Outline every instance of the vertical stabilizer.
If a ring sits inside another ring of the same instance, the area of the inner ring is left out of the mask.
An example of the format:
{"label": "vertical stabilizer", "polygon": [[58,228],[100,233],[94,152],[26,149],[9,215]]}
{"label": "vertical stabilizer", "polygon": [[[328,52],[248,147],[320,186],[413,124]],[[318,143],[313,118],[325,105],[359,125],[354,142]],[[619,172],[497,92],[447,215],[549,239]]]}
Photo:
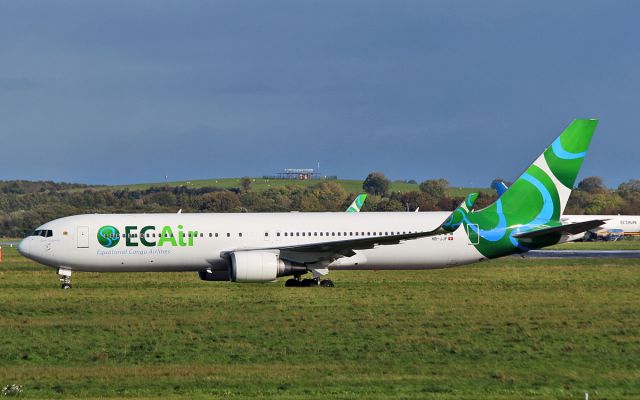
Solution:
{"label": "vertical stabilizer", "polygon": [[[465,220],[469,237],[472,243],[479,243],[475,246],[484,256],[492,257],[519,251],[526,251],[532,248],[530,242],[526,246],[518,241],[513,235],[543,226],[556,226],[560,224],[560,218],[565,208],[598,122],[594,119],[575,119],[564,131],[504,193],[496,202],[481,210],[471,212]],[[539,247],[549,244],[537,243],[532,247]]]}
{"label": "vertical stabilizer", "polygon": [[356,198],[347,209],[346,212],[360,212],[361,209],[364,204],[367,194],[359,194]]}

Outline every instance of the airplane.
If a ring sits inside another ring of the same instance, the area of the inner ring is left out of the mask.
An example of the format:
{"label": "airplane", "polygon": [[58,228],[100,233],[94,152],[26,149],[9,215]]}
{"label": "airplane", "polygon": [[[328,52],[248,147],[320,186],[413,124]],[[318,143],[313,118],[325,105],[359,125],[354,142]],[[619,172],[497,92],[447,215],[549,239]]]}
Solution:
{"label": "airplane", "polygon": [[[90,214],[65,217],[45,223],[20,242],[18,249],[23,256],[56,269],[63,289],[71,288],[71,273],[78,271],[117,272],[156,271],[196,271],[204,281],[271,282],[280,277],[289,277],[284,286],[335,286],[330,279],[321,279],[332,270],[417,270],[453,267],[525,252],[565,241],[571,236],[604,224],[604,220],[595,219],[563,225],[561,217],[598,123],[596,119],[575,119],[525,171],[502,196],[489,206],[478,210],[472,208],[477,195],[472,192],[454,212],[388,212],[374,213],[337,212],[162,214]],[[302,279],[309,272],[313,278]]]}
{"label": "airplane", "polygon": [[363,205],[366,199],[367,195],[368,194],[359,194],[347,209],[346,212],[360,212]]}
{"label": "airplane", "polygon": [[[596,229],[617,230],[628,236],[635,236],[640,235],[640,216],[636,215],[563,215],[560,222],[567,224],[588,221],[586,220],[596,219],[603,220],[606,222]],[[499,197],[507,191],[508,187],[504,182],[500,181],[495,184],[495,189]],[[587,231],[572,236],[568,241],[575,241],[584,239]]]}
{"label": "airplane", "polygon": [[495,187],[498,197],[502,196],[507,190],[508,189],[508,185],[503,181],[498,181],[500,182],[496,182]]}

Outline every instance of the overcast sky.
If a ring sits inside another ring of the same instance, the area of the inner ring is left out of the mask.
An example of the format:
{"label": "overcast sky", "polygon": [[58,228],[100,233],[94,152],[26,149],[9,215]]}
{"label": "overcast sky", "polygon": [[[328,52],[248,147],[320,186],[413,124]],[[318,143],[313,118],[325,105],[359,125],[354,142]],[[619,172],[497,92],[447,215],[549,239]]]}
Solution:
{"label": "overcast sky", "polygon": [[370,171],[381,171],[393,179],[424,179],[444,177],[457,186],[487,186],[494,177],[512,179],[525,169],[574,117],[602,118],[580,178],[599,174],[610,187],[640,175],[640,127],[634,122],[640,110],[640,1],[441,1],[105,1],[20,1],[0,1],[0,178],[103,183],[150,182],[217,177],[259,176],[290,168],[321,166],[321,173],[362,180]]}

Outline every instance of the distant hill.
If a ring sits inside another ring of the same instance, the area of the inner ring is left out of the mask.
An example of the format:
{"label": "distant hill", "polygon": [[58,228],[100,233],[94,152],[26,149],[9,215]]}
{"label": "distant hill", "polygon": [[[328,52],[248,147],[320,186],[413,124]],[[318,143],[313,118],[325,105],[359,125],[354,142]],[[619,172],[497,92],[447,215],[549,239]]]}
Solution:
{"label": "distant hill", "polygon": [[[101,186],[97,189],[120,190],[124,189],[135,190],[144,190],[154,187],[177,187],[182,186],[190,188],[194,188],[214,187],[222,189],[241,188],[240,178],[219,178],[217,179],[211,179],[150,183],[108,186]],[[359,193],[363,192],[361,180],[292,180],[252,178],[252,190],[257,191],[263,191],[271,188],[275,188],[291,186],[308,187],[316,184],[320,182],[332,182],[340,185],[343,189],[349,193]],[[488,194],[494,193],[491,188],[462,188],[452,187],[448,189],[448,196],[453,197],[460,197],[472,192],[484,192]],[[391,188],[392,192],[399,192],[403,193],[411,191],[419,191],[419,185],[405,182],[393,182]]]}
{"label": "distant hill", "polygon": [[45,181],[34,181],[20,180],[6,181],[0,180],[0,194],[29,194],[41,192],[56,191],[74,190],[78,189],[83,190],[91,187],[89,185],[72,183]]}
{"label": "distant hill", "polygon": [[[181,209],[185,212],[282,212],[295,211],[316,212],[331,211],[342,212],[349,206],[357,193],[363,193],[361,180],[287,180],[252,178],[249,190],[242,189],[241,178],[219,178],[212,179],[105,186],[67,183],[22,181],[0,181],[0,237],[21,237],[43,223],[64,216],[87,213],[143,213],[176,212]],[[444,193],[420,192],[418,183],[392,182],[391,191],[384,196],[369,195],[362,212],[407,211],[451,211],[469,192],[481,192],[480,196],[476,202],[478,209],[487,206],[497,199],[496,192],[487,188],[447,188]],[[605,188],[579,189],[573,191],[566,209],[565,214],[626,214],[635,215],[640,213],[640,181],[632,180],[613,191]]]}
{"label": "distant hill", "polygon": [[[181,209],[185,212],[275,212],[304,211],[308,212],[345,211],[357,193],[363,193],[362,182],[358,180],[287,180],[252,178],[249,190],[242,189],[241,178],[214,179],[110,186],[87,185],[47,182],[13,181],[0,181],[0,237],[22,237],[43,223],[64,216],[88,213],[143,213],[176,212]],[[385,211],[405,211],[409,210],[434,211],[452,210],[458,205],[462,198],[475,189],[463,188],[449,188],[444,194],[436,195],[419,192],[419,185],[403,182],[394,182],[385,197],[370,195],[364,205],[362,212]],[[489,189],[481,189],[488,194],[479,198],[478,203],[488,204],[495,196]]]}

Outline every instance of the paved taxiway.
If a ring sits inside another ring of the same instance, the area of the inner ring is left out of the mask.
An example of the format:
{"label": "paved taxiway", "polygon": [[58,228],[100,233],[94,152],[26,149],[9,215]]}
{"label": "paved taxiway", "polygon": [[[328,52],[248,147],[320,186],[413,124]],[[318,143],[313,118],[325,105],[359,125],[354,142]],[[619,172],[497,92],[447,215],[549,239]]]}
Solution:
{"label": "paved taxiway", "polygon": [[533,250],[524,254],[525,258],[586,258],[584,259],[593,258],[640,258],[640,250]]}

